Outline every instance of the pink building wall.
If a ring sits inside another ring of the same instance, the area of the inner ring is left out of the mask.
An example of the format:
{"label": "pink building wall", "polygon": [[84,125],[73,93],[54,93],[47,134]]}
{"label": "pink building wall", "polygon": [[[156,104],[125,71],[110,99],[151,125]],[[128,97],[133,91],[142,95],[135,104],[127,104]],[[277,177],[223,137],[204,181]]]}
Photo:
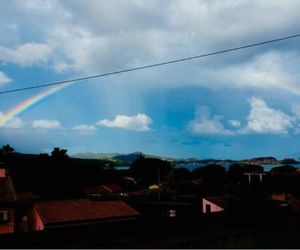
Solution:
{"label": "pink building wall", "polygon": [[24,232],[33,231],[39,231],[44,230],[45,227],[40,217],[38,212],[34,206],[31,211],[26,216],[22,218],[22,222],[20,224],[20,230]]}
{"label": "pink building wall", "polygon": [[36,211],[36,207],[34,207],[31,214],[32,218],[32,222],[31,227],[33,231],[40,231],[45,229],[43,228],[45,228],[43,223],[37,210]]}
{"label": "pink building wall", "polygon": [[209,213],[209,211],[207,211],[207,206],[210,206],[210,211],[211,213],[224,211],[224,208],[221,207],[205,199],[203,199],[202,204],[202,212],[205,213]]}

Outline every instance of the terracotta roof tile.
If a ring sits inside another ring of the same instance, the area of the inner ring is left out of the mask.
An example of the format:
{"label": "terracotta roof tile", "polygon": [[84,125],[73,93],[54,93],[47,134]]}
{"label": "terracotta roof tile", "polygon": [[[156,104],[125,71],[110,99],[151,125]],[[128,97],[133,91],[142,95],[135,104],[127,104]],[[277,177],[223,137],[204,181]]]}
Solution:
{"label": "terracotta roof tile", "polygon": [[81,199],[82,200],[74,200],[52,201],[44,201],[36,203],[36,208],[44,224],[53,223],[61,223],[63,222],[68,223],[84,221],[98,220],[105,219],[110,219],[123,217],[127,217],[138,216],[139,213],[122,201],[93,201]]}

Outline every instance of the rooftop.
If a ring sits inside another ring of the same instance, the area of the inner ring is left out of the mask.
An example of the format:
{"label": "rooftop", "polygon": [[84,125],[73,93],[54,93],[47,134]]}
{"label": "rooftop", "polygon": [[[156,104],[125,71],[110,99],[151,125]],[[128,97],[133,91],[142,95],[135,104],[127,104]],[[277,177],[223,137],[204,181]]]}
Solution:
{"label": "rooftop", "polygon": [[80,199],[78,200],[73,200],[51,201],[45,201],[37,202],[35,206],[44,224],[61,223],[70,223],[99,220],[111,219],[127,217],[135,217],[140,214],[135,210],[122,201],[93,201],[85,199]]}

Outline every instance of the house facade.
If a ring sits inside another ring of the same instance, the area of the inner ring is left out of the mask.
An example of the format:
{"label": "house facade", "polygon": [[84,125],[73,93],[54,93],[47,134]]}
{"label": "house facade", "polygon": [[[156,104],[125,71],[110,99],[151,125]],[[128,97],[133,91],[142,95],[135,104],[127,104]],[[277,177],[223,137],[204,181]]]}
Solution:
{"label": "house facade", "polygon": [[3,234],[14,233],[15,229],[15,213],[16,195],[11,177],[10,177],[8,169],[6,169],[4,164],[0,164],[0,234]]}
{"label": "house facade", "polygon": [[221,212],[225,210],[225,198],[222,196],[217,196],[213,197],[207,197],[202,199],[202,213],[206,214],[213,213]]}

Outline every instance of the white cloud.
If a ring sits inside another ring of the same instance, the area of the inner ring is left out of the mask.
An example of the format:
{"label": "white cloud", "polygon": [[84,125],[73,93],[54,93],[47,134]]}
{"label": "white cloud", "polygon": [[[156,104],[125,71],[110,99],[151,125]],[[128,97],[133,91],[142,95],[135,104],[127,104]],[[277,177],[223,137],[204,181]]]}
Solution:
{"label": "white cloud", "polygon": [[[289,34],[297,28],[300,21],[298,13],[300,2],[275,0],[271,4],[266,1],[204,1],[190,0],[188,4],[180,0],[160,2],[161,1],[111,1],[107,2],[90,0],[84,1],[11,1],[6,8],[0,8],[0,21],[3,25],[4,35],[0,37],[0,61],[28,66],[42,63],[59,73],[69,73],[85,75],[110,71],[188,56],[195,55],[277,37],[280,34]],[[269,46],[254,48],[216,57],[212,57],[146,71],[136,72],[133,79],[129,73],[127,83],[139,85],[141,89],[146,86],[165,87],[195,85],[216,88],[230,87],[235,88],[281,88],[295,93],[300,76],[294,66],[300,63],[297,40],[290,40],[287,47],[283,42],[278,47],[282,52],[278,51],[265,53]]]}
{"label": "white cloud", "polygon": [[234,120],[230,120],[229,119],[228,124],[236,128],[241,126],[241,125],[240,121]]}
{"label": "white cloud", "polygon": [[248,61],[218,68],[211,71],[210,70],[206,72],[207,78],[211,77],[210,81],[214,82],[220,86],[228,86],[241,88],[245,87],[266,88],[279,88],[300,94],[299,86],[297,86],[300,78],[300,74],[295,69],[295,65],[300,64],[299,52],[295,51],[284,52],[276,51],[273,51],[259,54],[252,59]]}
{"label": "white cloud", "polygon": [[[25,122],[20,118],[18,117],[13,118],[10,122],[5,123],[5,125],[0,126],[1,128],[10,129],[19,129],[24,127],[25,126]],[[0,112],[0,121],[1,119],[1,118],[3,114],[4,113]]]}
{"label": "white cloud", "polygon": [[80,133],[90,133],[95,131],[98,129],[93,125],[82,124],[80,125],[74,126],[72,129],[79,132]]}
{"label": "white cloud", "polygon": [[20,45],[14,49],[12,49],[0,46],[0,61],[4,62],[5,63],[12,63],[17,64],[23,66],[30,66],[39,64],[44,63],[46,63],[48,60],[52,50],[50,46],[46,44],[32,43],[27,43]]}
{"label": "white cloud", "polygon": [[133,116],[122,115],[118,115],[112,120],[105,119],[101,120],[97,123],[97,125],[102,126],[116,128],[121,128],[129,130],[140,131],[146,131],[150,130],[150,127],[149,127],[152,123],[152,119],[148,116],[147,115],[138,113],[137,115]]}
{"label": "white cloud", "polygon": [[73,129],[76,130],[93,130],[91,131],[96,130],[96,127],[94,125],[90,125],[82,124],[80,125],[74,126]]}
{"label": "white cloud", "polygon": [[24,127],[25,123],[18,117],[16,117],[13,119],[5,125],[3,126],[6,128],[19,129],[23,127]]}
{"label": "white cloud", "polygon": [[204,106],[200,106],[202,107],[197,108],[196,112],[195,117],[192,121],[189,122],[187,127],[190,132],[196,135],[210,135],[225,136],[234,135],[235,133],[234,131],[224,128],[223,124],[221,122],[222,116],[216,116],[210,117],[210,112],[208,108]]}
{"label": "white cloud", "polygon": [[[297,29],[299,20],[298,13],[300,2],[292,0],[287,3],[282,0],[274,0],[271,4],[267,1],[203,1],[191,0],[187,2],[179,0],[169,1],[107,1],[88,0],[83,2],[75,0],[69,1],[61,1],[12,1],[0,11],[0,23],[4,23],[2,31],[4,35],[0,37],[0,44],[6,44],[0,47],[0,60],[25,65],[32,65],[42,63],[48,63],[50,67],[61,74],[71,70],[86,74],[111,71],[144,64],[173,59],[179,57],[190,56],[216,50],[276,37],[280,34],[288,34]],[[296,85],[300,76],[296,70],[290,69],[299,64],[299,55],[294,56],[297,43],[291,43],[283,53],[267,53],[252,59],[253,54],[265,53],[255,48],[242,52],[186,63],[178,64],[180,71],[173,67],[171,69],[147,71],[148,82],[143,72],[143,83],[156,86],[173,86],[190,84],[213,87],[254,87],[263,88],[276,86],[288,90]],[[140,80],[130,79],[131,83],[141,84]],[[25,39],[22,34],[27,34]],[[15,49],[9,48],[14,45]]]}
{"label": "white cloud", "polygon": [[5,73],[0,71],[0,85],[9,83],[13,80],[12,79],[8,77]]}
{"label": "white cloud", "polygon": [[[72,22],[65,26],[60,26],[60,30],[54,30],[54,41],[61,42],[61,37],[65,37],[61,46],[71,64],[78,70],[101,69],[108,70],[125,67],[134,64],[143,64],[172,58],[202,53],[209,50],[213,50],[251,41],[255,41],[256,36],[260,39],[267,34],[271,37],[285,33],[288,27],[292,29],[298,26],[298,13],[295,9],[300,8],[300,4],[294,1],[285,4],[281,1],[273,1],[272,5],[259,1],[252,2],[238,1],[233,2],[197,1],[192,0],[187,3],[182,1],[162,2],[155,1],[148,3],[130,1],[123,3],[116,1],[105,2],[93,1],[87,4],[76,1],[62,3],[66,11],[84,21],[81,26]],[[186,68],[185,64],[180,67]]]}
{"label": "white cloud", "polygon": [[72,66],[66,63],[57,63],[53,65],[53,69],[57,72],[59,73],[63,73],[73,68],[72,67]]}
{"label": "white cloud", "polygon": [[289,129],[291,129],[294,125],[294,117],[292,117],[279,110],[276,110],[268,106],[262,98],[253,97],[249,100],[251,108],[250,112],[247,118],[247,124],[245,128],[243,128],[238,132],[242,134],[254,133],[265,134],[283,134],[287,133]]}
{"label": "white cloud", "polygon": [[36,120],[32,122],[32,126],[33,128],[50,129],[59,128],[60,126],[60,122],[56,120]]}

